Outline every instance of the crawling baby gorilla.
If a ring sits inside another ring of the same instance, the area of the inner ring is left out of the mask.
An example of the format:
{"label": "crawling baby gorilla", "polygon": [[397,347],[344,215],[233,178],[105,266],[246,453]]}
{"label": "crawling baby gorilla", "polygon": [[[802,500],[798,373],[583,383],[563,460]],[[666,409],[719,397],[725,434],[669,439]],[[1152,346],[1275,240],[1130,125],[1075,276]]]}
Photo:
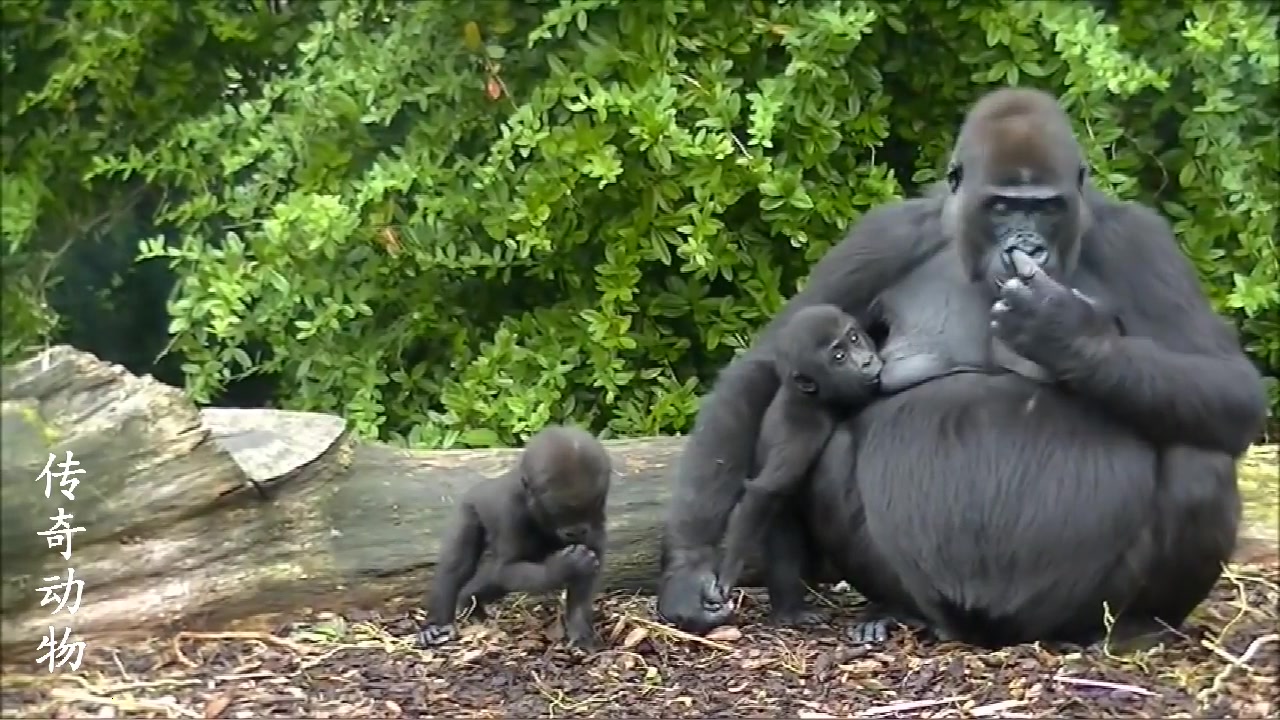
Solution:
{"label": "crawling baby gorilla", "polygon": [[784,536],[801,530],[775,522],[780,512],[794,511],[791,504],[838,422],[870,400],[876,390],[881,363],[873,342],[852,317],[833,305],[822,304],[799,309],[780,330],[774,361],[780,387],[764,415],[757,450],[758,475],[747,482],[743,496],[729,517],[724,556],[718,574],[723,593],[731,591],[744,568],[747,553],[762,539],[766,539],[765,574],[771,602],[773,622],[780,624],[803,624],[819,618],[804,600],[802,541]]}
{"label": "crawling baby gorilla", "polygon": [[565,635],[571,644],[585,648],[596,648],[592,606],[606,546],[605,509],[612,470],[610,456],[597,439],[580,429],[552,426],[531,437],[515,468],[500,477],[484,480],[469,489],[460,502],[453,527],[444,540],[436,574],[428,595],[426,622],[418,636],[422,646],[443,644],[455,636],[454,618],[459,599],[475,601],[472,617],[485,618],[485,605],[511,592],[540,593],[566,589]]}

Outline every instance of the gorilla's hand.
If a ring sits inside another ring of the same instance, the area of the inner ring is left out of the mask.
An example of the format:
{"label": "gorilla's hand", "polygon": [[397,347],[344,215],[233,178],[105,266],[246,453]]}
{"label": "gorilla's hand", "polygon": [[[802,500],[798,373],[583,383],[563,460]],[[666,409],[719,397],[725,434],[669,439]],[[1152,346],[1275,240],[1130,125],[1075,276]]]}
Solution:
{"label": "gorilla's hand", "polygon": [[703,565],[677,565],[668,570],[659,593],[657,608],[659,616],[665,621],[684,631],[699,634],[703,634],[726,623],[732,615],[732,608],[728,601],[727,593],[722,590],[711,567]]}
{"label": "gorilla's hand", "polygon": [[1016,353],[1059,375],[1084,362],[1105,336],[1116,333],[1116,324],[1097,302],[1053,279],[1024,254],[1015,250],[1012,256],[1018,273],[1000,288],[1000,297],[991,308],[991,327],[996,337],[1002,340]]}

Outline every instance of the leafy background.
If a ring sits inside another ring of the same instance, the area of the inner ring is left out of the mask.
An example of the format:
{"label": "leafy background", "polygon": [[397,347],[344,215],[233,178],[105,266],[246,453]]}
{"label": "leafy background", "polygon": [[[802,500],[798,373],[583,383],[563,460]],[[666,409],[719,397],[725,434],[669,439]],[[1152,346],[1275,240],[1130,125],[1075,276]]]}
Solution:
{"label": "leafy background", "polygon": [[63,341],[185,387],[197,401],[342,413],[362,435],[425,447],[514,445],[548,422],[573,421],[616,437],[688,431],[705,384],[804,280],[810,266],[870,207],[909,194],[938,177],[963,111],[982,93],[1005,83],[1041,87],[1062,95],[1085,145],[1095,180],[1107,193],[1155,204],[1169,216],[1216,307],[1234,322],[1251,357],[1270,378],[1273,416],[1280,402],[1280,266],[1276,252],[1280,183],[1280,56],[1276,6],[1265,2],[941,0],[862,2],[847,0],[528,0],[76,2],[5,0],[3,14],[2,342],[6,362]]}

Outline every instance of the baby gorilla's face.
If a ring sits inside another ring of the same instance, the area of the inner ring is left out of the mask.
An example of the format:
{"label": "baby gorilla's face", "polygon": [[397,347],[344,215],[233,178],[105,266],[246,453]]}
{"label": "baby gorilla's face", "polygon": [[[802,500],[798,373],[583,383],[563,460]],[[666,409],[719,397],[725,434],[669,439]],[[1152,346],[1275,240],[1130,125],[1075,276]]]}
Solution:
{"label": "baby gorilla's face", "polygon": [[529,482],[531,507],[533,514],[540,524],[565,544],[580,544],[589,538],[594,528],[600,525],[603,520],[609,478],[600,479],[589,473],[576,472],[565,472],[554,476],[534,479]]}

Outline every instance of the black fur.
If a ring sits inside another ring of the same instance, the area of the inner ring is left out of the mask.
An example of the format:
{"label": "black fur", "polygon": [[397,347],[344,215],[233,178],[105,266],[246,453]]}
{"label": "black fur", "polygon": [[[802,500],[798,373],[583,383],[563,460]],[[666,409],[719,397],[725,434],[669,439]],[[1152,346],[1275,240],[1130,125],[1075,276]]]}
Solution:
{"label": "black fur", "polygon": [[[797,311],[780,332],[774,365],[781,385],[765,413],[757,453],[758,476],[747,482],[743,496],[729,517],[724,556],[718,574],[722,594],[732,590],[742,571],[748,554],[760,540],[790,531],[774,524],[775,516],[789,507],[838,421],[871,399],[877,386],[881,363],[873,341],[851,317],[833,305],[815,305]],[[779,556],[765,555],[773,621],[780,624],[803,624],[817,620],[821,616],[804,601],[803,560],[795,556],[803,545],[785,544]]]}
{"label": "black fur", "polygon": [[[807,284],[762,334],[756,347],[729,365],[704,401],[676,473],[666,532],[659,612],[676,625],[698,632],[722,623],[729,613],[715,579],[715,547],[752,459],[761,419],[778,385],[769,360],[777,329],[801,307],[835,303],[865,325],[885,327],[883,389],[901,362],[931,373],[948,366],[979,369],[904,380],[833,433],[810,479],[808,520],[822,549],[856,588],[900,618],[919,621],[941,636],[990,647],[1035,640],[1093,642],[1104,636],[1104,603],[1115,619],[1113,638],[1151,637],[1162,625],[1177,626],[1206,597],[1234,548],[1240,509],[1234,461],[1259,434],[1266,411],[1262,383],[1229,325],[1214,314],[1166,221],[1145,205],[1108,199],[1089,187],[1070,127],[1053,98],[1030,90],[1002,90],[977,104],[961,132],[949,185],[930,195],[874,209],[814,268]],[[993,340],[1047,372],[1048,380],[1032,381],[994,361]],[[981,212],[1006,195],[1023,199],[1015,221],[1002,226]]]}
{"label": "black fur", "polygon": [[455,637],[454,618],[459,599],[475,602],[471,617],[483,620],[486,616],[485,605],[511,592],[540,593],[566,589],[565,631],[567,639],[574,645],[591,649],[598,645],[593,626],[593,602],[606,543],[605,508],[612,470],[608,453],[594,436],[574,428],[550,426],[529,440],[516,467],[503,476],[482,481],[463,494],[453,527],[443,541],[438,567],[427,598],[427,618],[418,638],[424,646],[441,644]]}

